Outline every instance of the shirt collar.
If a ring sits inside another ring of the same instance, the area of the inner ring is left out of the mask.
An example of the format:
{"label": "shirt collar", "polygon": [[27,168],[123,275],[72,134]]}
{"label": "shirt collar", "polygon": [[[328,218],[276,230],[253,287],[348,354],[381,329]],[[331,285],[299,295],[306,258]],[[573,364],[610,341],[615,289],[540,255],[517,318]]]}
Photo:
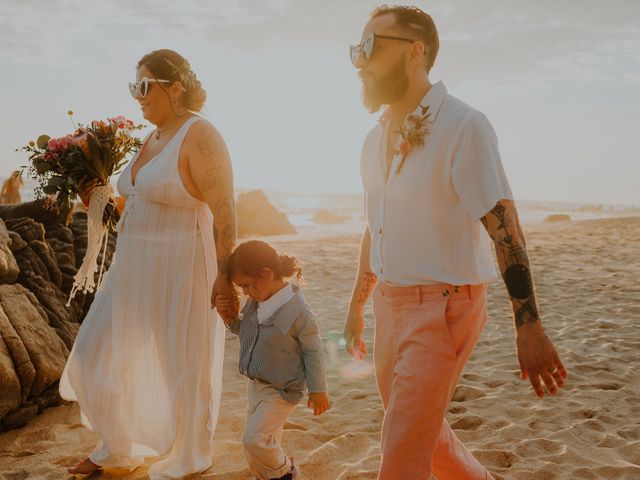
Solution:
{"label": "shirt collar", "polygon": [[294,294],[291,284],[287,283],[285,286],[266,300],[262,302],[258,302],[257,311],[258,309],[258,319],[261,323],[274,313],[277,310],[291,299]]}
{"label": "shirt collar", "polygon": [[[271,314],[269,318],[261,324],[266,326],[273,325],[284,334],[287,334],[295,321],[306,307],[305,299],[300,286],[290,284],[294,295],[283,305]],[[243,319],[255,314],[257,322],[257,316],[258,302],[248,299],[242,309]]]}
{"label": "shirt collar", "polygon": [[[414,111],[413,114],[420,114],[420,107],[429,105],[429,111],[430,115],[429,122],[433,123],[436,119],[441,107],[448,92],[443,82],[439,81],[431,87]],[[390,108],[388,106],[379,118],[379,123],[384,124],[391,115]]]}
{"label": "shirt collar", "polygon": [[293,296],[283,305],[270,315],[268,319],[261,324],[265,326],[271,325],[275,326],[281,332],[286,335],[289,331],[295,321],[306,307],[304,296],[301,289],[296,285],[292,285]]}

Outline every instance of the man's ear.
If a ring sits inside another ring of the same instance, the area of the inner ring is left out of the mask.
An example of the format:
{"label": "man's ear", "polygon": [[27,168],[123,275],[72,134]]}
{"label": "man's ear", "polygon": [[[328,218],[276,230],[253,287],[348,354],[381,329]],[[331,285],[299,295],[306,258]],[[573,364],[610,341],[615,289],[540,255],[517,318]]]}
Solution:
{"label": "man's ear", "polygon": [[426,48],[425,44],[420,41],[416,41],[411,44],[409,54],[410,62],[412,66],[421,66],[425,58]]}

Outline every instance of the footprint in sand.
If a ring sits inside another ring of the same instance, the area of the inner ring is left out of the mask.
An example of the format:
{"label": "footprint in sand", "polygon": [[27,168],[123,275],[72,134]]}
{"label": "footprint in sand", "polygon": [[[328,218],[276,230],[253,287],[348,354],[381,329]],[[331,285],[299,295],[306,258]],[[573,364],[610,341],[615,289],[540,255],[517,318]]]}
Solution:
{"label": "footprint in sand", "polygon": [[286,420],[283,426],[284,431],[285,430],[296,430],[307,431],[308,429],[304,426],[300,424],[294,423],[290,421]]}
{"label": "footprint in sand", "polygon": [[621,454],[621,456],[631,463],[636,465],[640,465],[640,441],[637,441],[626,445],[618,449]]}
{"label": "footprint in sand", "polygon": [[466,407],[462,406],[451,406],[448,408],[448,412],[452,414],[461,414],[466,413],[467,409]]}
{"label": "footprint in sand", "polygon": [[524,440],[517,445],[515,450],[517,454],[523,457],[536,458],[548,455],[557,455],[566,453],[567,449],[565,444],[557,441],[539,438],[537,439]]}
{"label": "footprint in sand", "polygon": [[19,470],[21,471],[13,472],[4,472],[0,478],[2,478],[2,480],[25,480],[30,477],[29,476],[28,472],[24,470]]}
{"label": "footprint in sand", "polygon": [[483,382],[483,386],[484,385],[489,388],[497,388],[502,386],[506,384],[507,383],[506,381],[498,380],[490,380]]}
{"label": "footprint in sand", "polygon": [[589,389],[607,390],[611,391],[612,390],[618,390],[622,387],[621,386],[620,384],[611,382],[612,383],[601,383],[589,385]]}
{"label": "footprint in sand", "polygon": [[451,424],[451,427],[456,430],[476,430],[485,423],[485,420],[481,417],[473,415],[469,415],[462,418],[458,420]]}
{"label": "footprint in sand", "polygon": [[603,432],[607,429],[601,424],[600,420],[590,419],[580,423],[585,426],[591,430],[598,432]]}
{"label": "footprint in sand", "polygon": [[456,388],[456,389],[452,399],[455,402],[462,402],[470,400],[473,400],[487,396],[483,391],[477,388],[469,386],[461,385]]}
{"label": "footprint in sand", "polygon": [[484,465],[490,469],[493,468],[509,468],[519,461],[520,457],[513,453],[505,450],[498,450],[492,449],[490,450],[474,450],[473,452],[474,456]]}
{"label": "footprint in sand", "polygon": [[627,445],[627,441],[621,438],[611,435],[606,435],[604,439],[602,439],[598,444],[597,442],[597,446],[603,448],[616,448],[625,445]]}
{"label": "footprint in sand", "polygon": [[640,439],[640,432],[636,429],[622,429],[617,432],[619,436],[627,440],[632,440],[632,441]]}

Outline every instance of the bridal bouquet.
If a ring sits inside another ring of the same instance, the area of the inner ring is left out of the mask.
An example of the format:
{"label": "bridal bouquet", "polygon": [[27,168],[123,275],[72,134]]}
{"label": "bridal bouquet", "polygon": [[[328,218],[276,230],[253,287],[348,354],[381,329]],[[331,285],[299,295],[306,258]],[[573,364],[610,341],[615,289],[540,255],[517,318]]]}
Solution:
{"label": "bridal bouquet", "polygon": [[80,196],[81,191],[89,185],[96,185],[92,191],[88,207],[88,238],[87,253],[75,278],[70,300],[77,290],[91,291],[100,284],[104,265],[104,255],[99,270],[99,278],[96,285],[93,275],[98,271],[97,262],[101,250],[106,250],[109,229],[114,229],[120,215],[113,199],[113,192],[110,182],[110,177],[119,172],[126,163],[129,156],[137,151],[141,145],[140,139],[133,135],[133,131],[144,128],[121,116],[117,116],[103,120],[94,120],[88,125],[78,125],[73,133],[59,138],[51,138],[44,134],[21,149],[29,154],[29,165],[25,166],[28,175],[36,181],[38,185],[35,190],[36,199],[44,200],[45,204],[53,208],[58,208],[69,204]]}

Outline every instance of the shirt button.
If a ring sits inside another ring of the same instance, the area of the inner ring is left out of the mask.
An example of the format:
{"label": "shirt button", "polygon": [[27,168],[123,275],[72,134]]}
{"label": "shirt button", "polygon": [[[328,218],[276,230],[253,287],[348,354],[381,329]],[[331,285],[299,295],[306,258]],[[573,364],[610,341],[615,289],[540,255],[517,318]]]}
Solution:
{"label": "shirt button", "polygon": [[381,227],[379,230],[379,234],[382,235],[382,231],[383,231]]}

